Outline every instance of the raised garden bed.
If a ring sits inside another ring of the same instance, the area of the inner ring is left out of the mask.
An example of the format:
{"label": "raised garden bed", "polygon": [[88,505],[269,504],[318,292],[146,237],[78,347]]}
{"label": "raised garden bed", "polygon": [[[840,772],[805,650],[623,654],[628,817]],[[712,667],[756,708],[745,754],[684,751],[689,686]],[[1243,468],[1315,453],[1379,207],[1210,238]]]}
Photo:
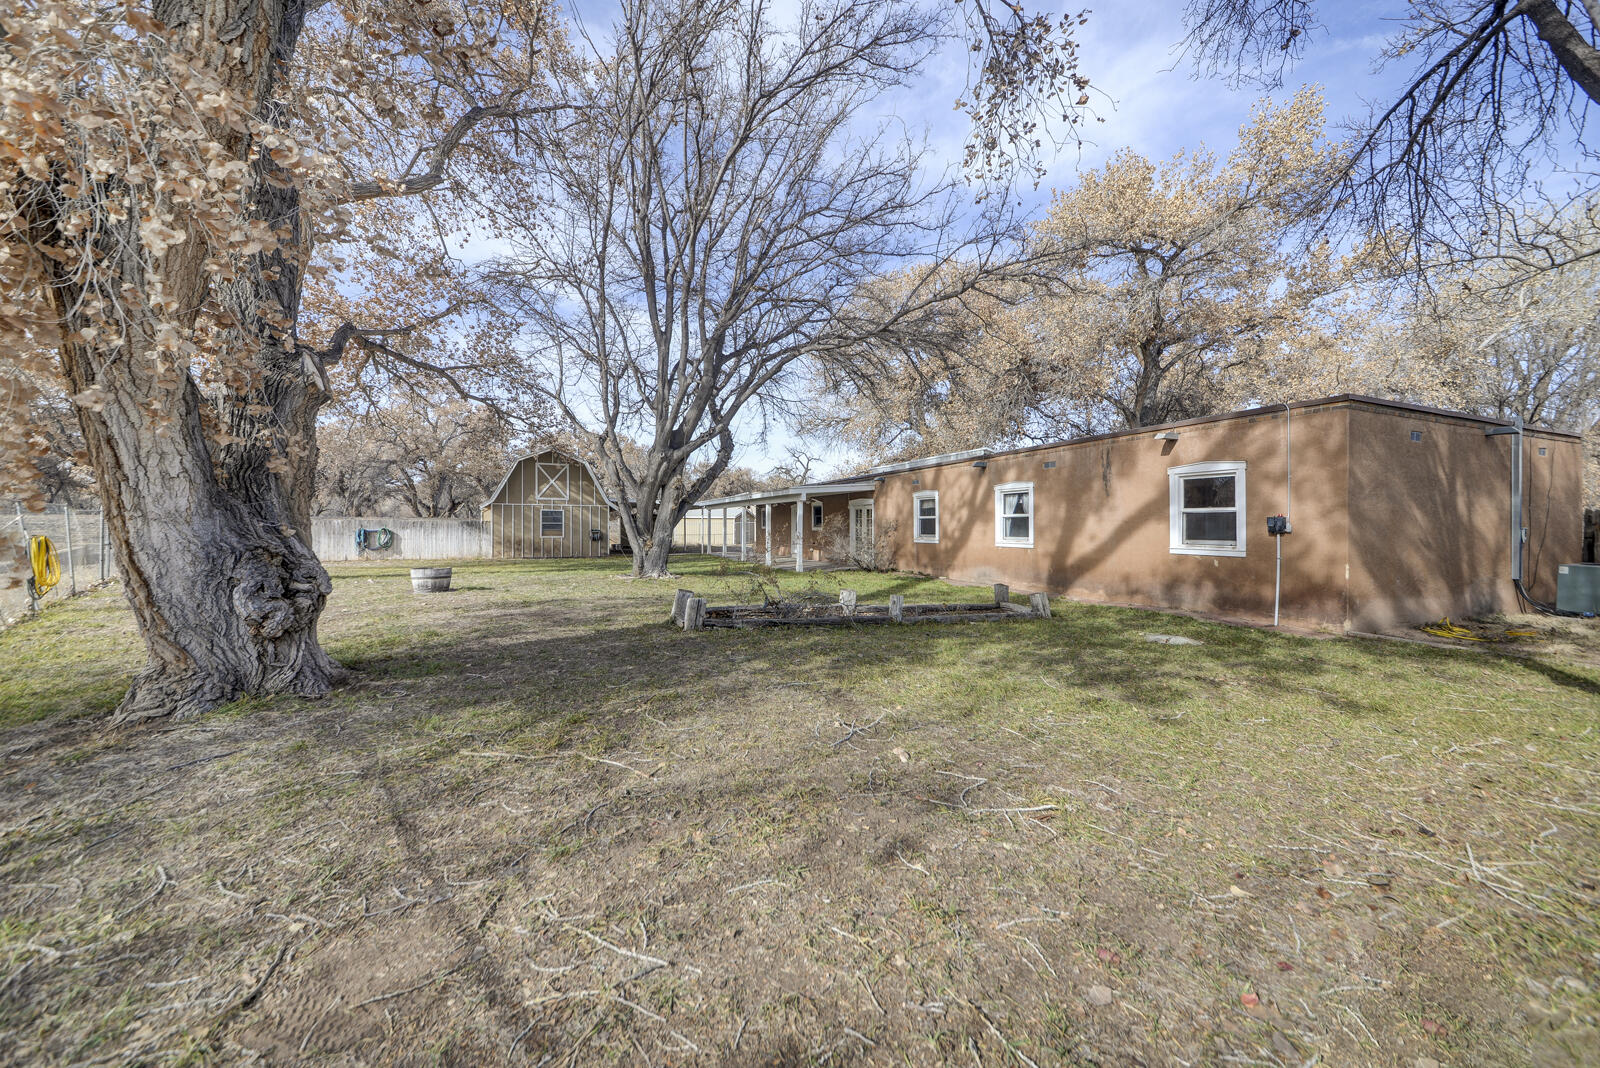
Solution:
{"label": "raised garden bed", "polygon": [[1048,596],[1041,593],[1030,594],[1028,606],[1010,603],[1008,586],[995,583],[993,603],[906,603],[900,594],[891,595],[888,605],[858,604],[855,590],[841,590],[838,602],[814,600],[768,602],[760,605],[709,605],[690,590],[677,590],[672,609],[672,621],[687,630],[776,626],[792,626],[984,622],[1050,617]]}

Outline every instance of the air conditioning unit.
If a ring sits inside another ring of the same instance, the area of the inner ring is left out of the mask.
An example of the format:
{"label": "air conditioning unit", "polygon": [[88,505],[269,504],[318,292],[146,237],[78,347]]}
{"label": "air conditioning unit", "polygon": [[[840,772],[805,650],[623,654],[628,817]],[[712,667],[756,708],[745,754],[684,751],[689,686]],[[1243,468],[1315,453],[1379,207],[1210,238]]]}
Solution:
{"label": "air conditioning unit", "polygon": [[1558,610],[1593,614],[1600,613],[1600,564],[1570,564],[1558,566],[1556,606]]}

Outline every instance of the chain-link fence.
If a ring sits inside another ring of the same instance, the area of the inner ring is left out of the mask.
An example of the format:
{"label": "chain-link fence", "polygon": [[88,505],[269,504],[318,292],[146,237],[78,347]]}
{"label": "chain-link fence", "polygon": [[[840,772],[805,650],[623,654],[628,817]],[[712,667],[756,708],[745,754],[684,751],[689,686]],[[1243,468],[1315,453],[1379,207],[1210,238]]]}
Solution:
{"label": "chain-link fence", "polygon": [[52,505],[42,512],[31,512],[14,503],[0,511],[0,627],[26,615],[31,608],[28,585],[32,572],[29,554],[29,540],[37,535],[49,538],[56,552],[61,574],[58,584],[37,601],[42,605],[105,582],[115,574],[102,513]]}

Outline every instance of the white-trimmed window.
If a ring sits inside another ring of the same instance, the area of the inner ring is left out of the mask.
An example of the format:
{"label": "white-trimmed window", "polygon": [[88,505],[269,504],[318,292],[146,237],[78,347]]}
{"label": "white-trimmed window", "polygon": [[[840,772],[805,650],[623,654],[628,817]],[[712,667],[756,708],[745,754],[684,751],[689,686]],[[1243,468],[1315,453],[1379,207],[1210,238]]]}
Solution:
{"label": "white-trimmed window", "polygon": [[913,494],[914,518],[914,541],[922,543],[939,543],[939,508],[937,491],[925,491]]}
{"label": "white-trimmed window", "polygon": [[811,529],[814,531],[823,529],[824,507],[822,501],[813,501],[810,506],[811,524]]}
{"label": "white-trimmed window", "polygon": [[995,531],[996,546],[1033,547],[1034,541],[1035,503],[1033,482],[1016,482],[1003,484],[995,487]]}
{"label": "white-trimmed window", "polygon": [[1170,551],[1175,554],[1241,557],[1246,556],[1246,463],[1239,461],[1218,461],[1192,464],[1169,469]]}

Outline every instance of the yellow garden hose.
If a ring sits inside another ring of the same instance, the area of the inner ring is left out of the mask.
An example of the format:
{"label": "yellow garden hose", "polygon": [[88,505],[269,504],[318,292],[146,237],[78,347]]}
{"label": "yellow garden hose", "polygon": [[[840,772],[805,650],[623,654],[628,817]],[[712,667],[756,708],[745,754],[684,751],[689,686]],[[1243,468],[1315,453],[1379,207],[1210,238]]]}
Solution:
{"label": "yellow garden hose", "polygon": [[61,576],[61,569],[54,545],[47,536],[36,535],[29,538],[29,553],[32,570],[35,596],[42,597],[59,583]]}
{"label": "yellow garden hose", "polygon": [[1419,628],[1425,632],[1436,636],[1460,640],[1483,641],[1487,639],[1475,636],[1470,630],[1454,625],[1448,616],[1437,622]]}
{"label": "yellow garden hose", "polygon": [[1508,630],[1497,636],[1476,636],[1471,630],[1453,624],[1448,616],[1435,623],[1423,625],[1419,628],[1426,633],[1445,638],[1479,642],[1503,641],[1521,638],[1535,638],[1540,636],[1537,631],[1525,630]]}

